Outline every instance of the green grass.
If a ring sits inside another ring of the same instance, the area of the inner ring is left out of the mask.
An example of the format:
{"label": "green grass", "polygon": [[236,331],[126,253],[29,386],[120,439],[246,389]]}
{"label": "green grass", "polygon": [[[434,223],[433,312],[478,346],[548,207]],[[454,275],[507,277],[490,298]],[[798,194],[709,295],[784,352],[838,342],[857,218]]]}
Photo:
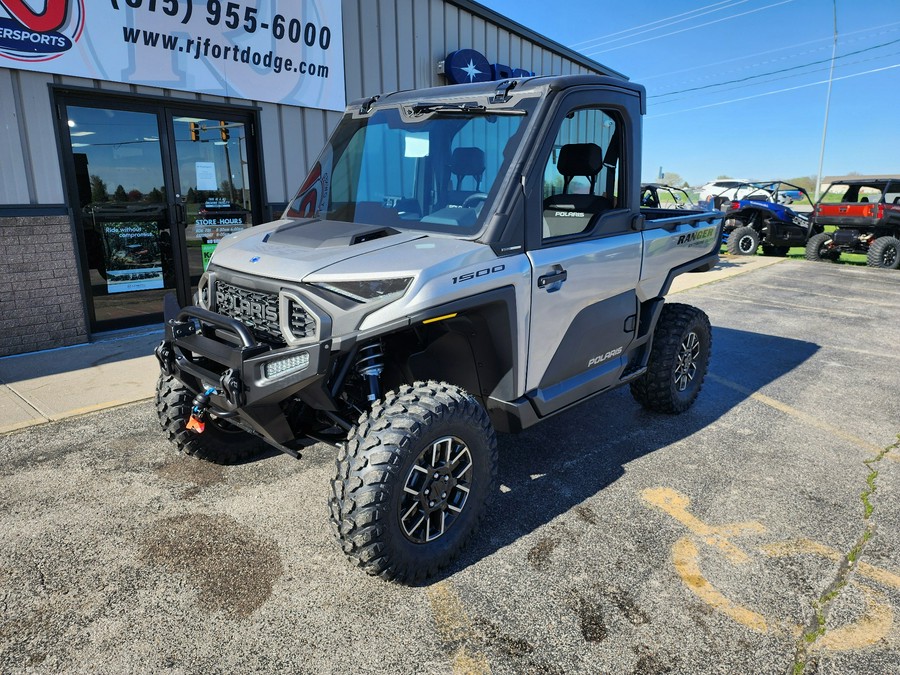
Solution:
{"label": "green grass", "polygon": [[[862,266],[867,266],[867,255],[854,253],[850,254],[846,253],[842,253],[840,259],[833,264],[844,264]],[[805,260],[805,248],[801,247],[791,247],[788,252],[787,257],[792,259],[801,260]],[[724,244],[720,250],[721,255],[728,254]],[[762,249],[761,246],[756,255],[762,255]]]}

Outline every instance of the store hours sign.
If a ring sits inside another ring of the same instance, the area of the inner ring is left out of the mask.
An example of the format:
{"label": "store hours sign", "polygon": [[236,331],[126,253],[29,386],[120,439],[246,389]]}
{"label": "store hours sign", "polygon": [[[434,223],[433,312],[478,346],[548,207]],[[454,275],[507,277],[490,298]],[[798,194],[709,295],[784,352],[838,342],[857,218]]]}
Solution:
{"label": "store hours sign", "polygon": [[62,0],[0,0],[0,67],[37,71],[338,111],[345,108],[341,0]]}

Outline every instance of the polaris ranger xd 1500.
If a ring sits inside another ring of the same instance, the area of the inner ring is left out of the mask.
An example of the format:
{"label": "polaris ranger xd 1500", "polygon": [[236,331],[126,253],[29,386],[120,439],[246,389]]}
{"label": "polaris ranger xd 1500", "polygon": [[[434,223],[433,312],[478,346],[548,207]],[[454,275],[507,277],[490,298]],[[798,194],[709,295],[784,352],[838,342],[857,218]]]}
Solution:
{"label": "polaris ranger xd 1500", "polygon": [[322,440],[338,448],[329,504],[334,530],[345,553],[367,572],[398,580],[418,580],[434,573],[454,558],[475,530],[496,487],[497,448],[494,430],[517,432],[610,388],[628,383],[635,400],[650,410],[679,414],[693,404],[706,374],[711,342],[710,323],[701,310],[663,302],[675,275],[714,266],[721,237],[721,213],[640,208],[641,117],[646,107],[643,87],[609,77],[578,75],[459,85],[374,97],[351,104],[299,192],[278,221],[223,238],[199,284],[197,306],[167,308],[166,338],[156,350],[162,369],[157,392],[158,418],[179,450],[215,462],[237,462],[267,443],[295,457],[302,447]]}

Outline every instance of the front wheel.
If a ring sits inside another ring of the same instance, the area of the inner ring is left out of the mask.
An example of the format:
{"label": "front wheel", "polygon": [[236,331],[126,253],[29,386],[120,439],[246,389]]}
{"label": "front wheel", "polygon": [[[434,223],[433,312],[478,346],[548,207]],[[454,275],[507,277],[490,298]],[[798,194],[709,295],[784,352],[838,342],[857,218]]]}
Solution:
{"label": "front wheel", "polygon": [[265,442],[222,419],[209,416],[204,431],[198,434],[186,428],[193,406],[193,394],[175,378],[161,373],[157,382],[156,403],[158,418],[169,439],[181,453],[219,464],[231,464],[236,463],[262,451],[266,446]]}
{"label": "front wheel", "polygon": [[811,261],[825,261],[823,260],[835,261],[839,258],[840,252],[830,247],[832,237],[830,233],[823,232],[812,236],[807,240],[805,251],[805,259]]}
{"label": "front wheel", "polygon": [[633,396],[642,406],[652,411],[675,414],[685,411],[692,405],[699,393],[708,368],[712,339],[709,319],[703,311],[695,307],[678,303],[664,304],[653,339],[647,370],[641,377],[631,382],[630,388]]}
{"label": "front wheel", "polygon": [[872,267],[891,269],[896,269],[900,268],[900,241],[896,237],[888,236],[884,236],[876,239],[870,246],[867,255],[867,266]]}
{"label": "front wheel", "polygon": [[330,505],[332,527],[346,555],[367,573],[406,583],[429,577],[451,562],[469,541],[483,517],[489,497],[494,491],[498,464],[496,438],[487,413],[473,397],[460,388],[444,383],[418,382],[388,393],[362,416],[337,455]]}
{"label": "front wheel", "polygon": [[730,234],[726,243],[726,247],[728,252],[733,255],[756,255],[760,242],[760,238],[758,233],[752,227],[746,226],[735,228]]}

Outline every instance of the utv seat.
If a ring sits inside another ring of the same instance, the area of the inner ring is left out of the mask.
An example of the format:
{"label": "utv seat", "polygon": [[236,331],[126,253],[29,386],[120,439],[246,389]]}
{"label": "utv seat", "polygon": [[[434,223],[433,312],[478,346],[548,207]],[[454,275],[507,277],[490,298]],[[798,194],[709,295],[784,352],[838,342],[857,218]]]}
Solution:
{"label": "utv seat", "polygon": [[[457,147],[452,152],[449,167],[451,178],[455,178],[455,188],[448,191],[446,201],[448,205],[460,206],[464,204],[465,200],[472,195],[482,192],[481,183],[485,169],[485,154],[482,149],[475,147]],[[463,181],[467,178],[471,178],[470,183],[474,183],[474,190],[462,190]]]}
{"label": "utv seat", "polygon": [[[597,214],[613,208],[613,202],[605,196],[594,194],[597,176],[603,167],[602,149],[594,143],[565,144],[560,148],[557,164],[557,170],[563,177],[563,192],[543,199],[543,237],[548,238],[585,232]],[[568,194],[571,181],[577,176],[585,176],[590,182],[589,193]]]}

